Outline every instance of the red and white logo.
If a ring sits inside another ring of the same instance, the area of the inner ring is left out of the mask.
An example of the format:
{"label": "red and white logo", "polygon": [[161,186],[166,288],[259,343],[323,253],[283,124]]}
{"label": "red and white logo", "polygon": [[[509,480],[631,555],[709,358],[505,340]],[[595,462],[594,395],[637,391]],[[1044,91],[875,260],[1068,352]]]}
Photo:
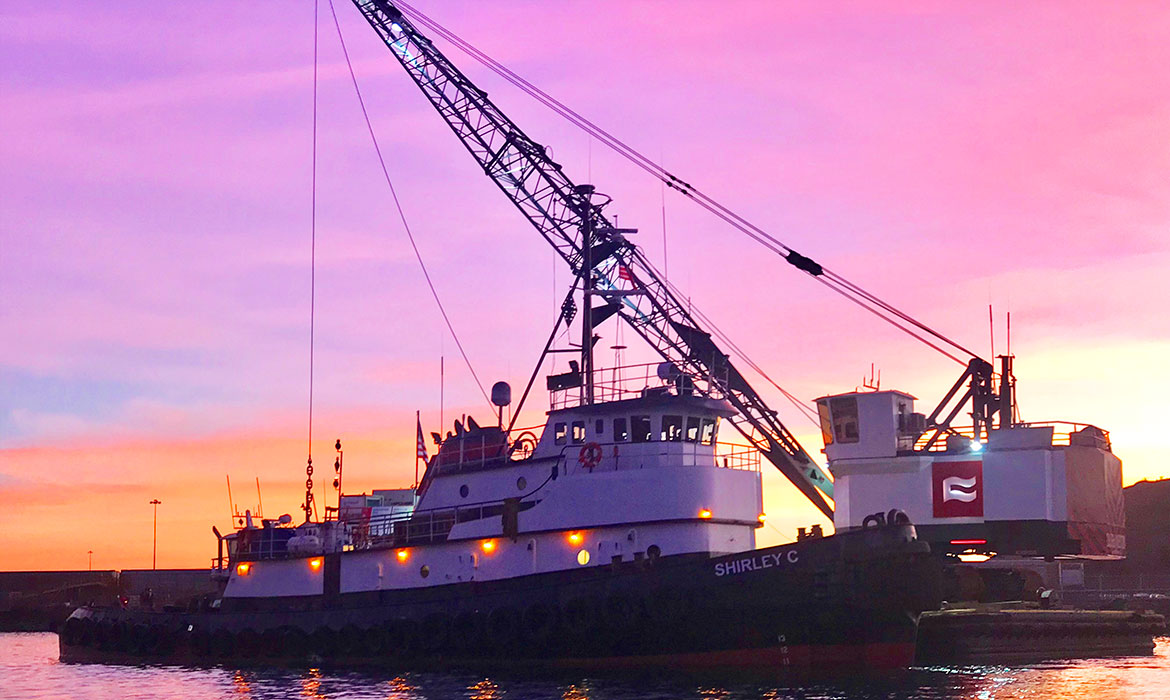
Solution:
{"label": "red and white logo", "polygon": [[983,507],[982,463],[978,461],[937,461],[932,464],[933,515],[937,518],[964,517],[983,517]]}

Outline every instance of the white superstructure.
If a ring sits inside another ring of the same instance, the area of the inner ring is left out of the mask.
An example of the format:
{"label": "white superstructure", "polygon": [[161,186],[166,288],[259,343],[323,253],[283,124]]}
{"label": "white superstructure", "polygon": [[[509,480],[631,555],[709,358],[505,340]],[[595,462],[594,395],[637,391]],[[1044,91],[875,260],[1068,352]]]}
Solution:
{"label": "white superstructure", "polygon": [[539,436],[526,430],[511,438],[498,426],[480,427],[469,419],[444,439],[419,485],[416,505],[409,513],[380,517],[354,500],[342,501],[349,517],[315,527],[345,534],[342,546],[305,556],[282,553],[238,561],[232,568],[224,597],[310,596],[329,592],[330,569],[338,566],[334,594],[423,587],[473,580],[485,581],[678,554],[700,553],[712,556],[755,549],[755,530],[762,525],[762,498],[758,452],[746,446],[725,446],[715,442],[720,421],[734,413],[726,402],[697,395],[664,382],[662,386],[646,386],[632,398],[554,409]]}

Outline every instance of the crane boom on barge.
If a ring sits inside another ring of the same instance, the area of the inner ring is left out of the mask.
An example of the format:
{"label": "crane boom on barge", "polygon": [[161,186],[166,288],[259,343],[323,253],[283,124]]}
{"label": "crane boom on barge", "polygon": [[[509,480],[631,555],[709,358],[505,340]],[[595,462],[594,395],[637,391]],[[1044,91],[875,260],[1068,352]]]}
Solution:
{"label": "crane boom on barge", "polygon": [[[524,133],[426,37],[422,35],[395,4],[386,0],[354,0],[355,5],[483,170],[569,266],[584,290],[581,378],[584,403],[592,403],[592,327],[616,313],[666,361],[673,364],[697,392],[724,397],[738,412],[731,420],[736,429],[802,492],[827,518],[832,518],[833,481],[814,461],[772,409],[664,281],[641,251],[624,236],[633,230],[617,228],[601,211],[610,201],[600,200],[592,185],[574,184],[543,147]],[[594,297],[604,301],[593,307]]]}

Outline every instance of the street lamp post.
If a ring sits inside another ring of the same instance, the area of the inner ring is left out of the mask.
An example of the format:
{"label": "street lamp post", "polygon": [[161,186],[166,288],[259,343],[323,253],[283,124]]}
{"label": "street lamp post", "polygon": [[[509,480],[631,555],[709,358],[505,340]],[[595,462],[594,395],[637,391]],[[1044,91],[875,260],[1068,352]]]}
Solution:
{"label": "street lamp post", "polygon": [[157,569],[157,506],[162,502],[158,499],[152,499],[149,503],[154,506],[153,540],[152,553],[152,569]]}

